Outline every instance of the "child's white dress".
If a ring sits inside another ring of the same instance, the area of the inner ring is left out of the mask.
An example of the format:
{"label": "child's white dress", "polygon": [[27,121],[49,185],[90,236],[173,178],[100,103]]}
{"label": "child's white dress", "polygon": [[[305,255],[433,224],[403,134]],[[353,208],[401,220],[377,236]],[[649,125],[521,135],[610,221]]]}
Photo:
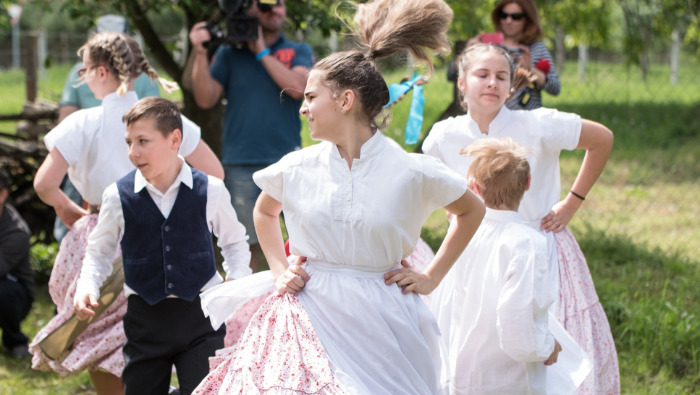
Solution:
{"label": "child's white dress", "polygon": [[[522,218],[538,231],[541,220],[561,198],[559,155],[562,150],[572,150],[577,147],[581,130],[581,118],[577,115],[544,108],[528,111],[512,111],[504,106],[489,126],[488,134],[483,134],[469,114],[448,119],[435,124],[422,148],[424,153],[436,157],[461,174],[465,174],[472,160],[460,154],[460,150],[478,139],[490,137],[509,137],[532,150],[528,155],[532,178],[530,189],[524,195],[519,210]],[[594,365],[592,373],[579,388],[579,393],[612,394],[619,393],[619,372],[616,350],[606,315],[600,303],[585,259],[573,235],[566,229],[558,233],[539,231],[547,237],[550,266],[550,282],[555,285],[551,288],[557,291],[554,312],[559,321],[589,356]]]}
{"label": "child's white dress", "polygon": [[[194,393],[266,393],[434,394],[446,389],[447,383],[442,380],[442,356],[436,322],[420,297],[414,294],[404,295],[398,286],[385,284],[382,274],[394,268],[411,253],[419,236],[422,224],[433,211],[454,201],[466,193],[466,180],[431,157],[406,153],[378,132],[362,146],[360,159],[355,159],[351,170],[334,145],[323,143],[287,155],[277,163],[255,174],[254,179],[263,191],[282,203],[293,254],[309,258],[303,266],[311,277],[298,297],[274,293],[265,301],[235,345],[218,353],[219,358],[213,360],[213,369]],[[219,286],[223,288],[240,286],[263,273]]]}
{"label": "child's white dress", "polygon": [[[126,299],[123,293],[75,340],[74,345],[56,360],[48,359],[37,344],[73,315],[73,301],[89,235],[97,224],[98,214],[91,214],[76,221],[61,243],[49,281],[49,291],[58,313],[39,331],[29,346],[32,356],[32,368],[42,370],[53,370],[62,376],[79,373],[85,369],[106,371],[120,377],[124,364],[121,348],[125,340],[122,319],[126,311]],[[70,115],[44,137],[44,141],[49,151],[57,149],[68,163],[68,176],[85,201],[92,206],[99,207],[104,189],[135,168],[128,158],[128,148],[125,141],[125,126],[121,118],[138,100],[136,93],[130,90],[122,98],[113,92],[104,98],[101,106],[77,111]],[[190,155],[199,144],[200,128],[183,116],[184,130],[180,153],[184,156]]]}

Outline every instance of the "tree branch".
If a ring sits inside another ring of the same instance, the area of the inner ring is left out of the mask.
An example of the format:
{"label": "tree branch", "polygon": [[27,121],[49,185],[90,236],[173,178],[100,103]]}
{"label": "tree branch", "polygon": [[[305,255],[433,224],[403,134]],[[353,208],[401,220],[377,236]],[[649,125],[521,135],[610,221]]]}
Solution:
{"label": "tree branch", "polygon": [[172,56],[158,36],[147,17],[145,12],[138,2],[138,0],[124,0],[123,3],[126,7],[126,11],[130,18],[134,23],[141,34],[152,55],[154,56],[161,68],[165,70],[171,78],[180,84],[182,77],[182,69],[174,60]]}

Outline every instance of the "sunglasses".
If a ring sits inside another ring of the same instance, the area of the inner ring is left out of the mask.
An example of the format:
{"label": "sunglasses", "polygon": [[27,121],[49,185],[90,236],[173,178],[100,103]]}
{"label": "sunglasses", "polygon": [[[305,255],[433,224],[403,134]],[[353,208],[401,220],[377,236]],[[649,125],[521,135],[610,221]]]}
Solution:
{"label": "sunglasses", "polygon": [[501,11],[500,14],[500,19],[505,20],[509,17],[514,21],[518,21],[523,19],[525,17],[524,13],[508,13]]}
{"label": "sunglasses", "polygon": [[85,67],[84,67],[77,70],[77,72],[78,76],[82,78],[83,76],[87,71],[100,66],[101,65],[94,65],[86,69]]}

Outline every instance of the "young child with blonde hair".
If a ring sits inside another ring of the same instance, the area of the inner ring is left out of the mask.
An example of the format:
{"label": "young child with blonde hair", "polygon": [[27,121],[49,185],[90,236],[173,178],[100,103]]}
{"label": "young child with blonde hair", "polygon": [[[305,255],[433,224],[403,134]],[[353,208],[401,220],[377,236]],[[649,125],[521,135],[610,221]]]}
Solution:
{"label": "young child with blonde hair", "polygon": [[461,151],[474,159],[467,173],[470,188],[485,201],[486,213],[481,225],[453,268],[433,294],[429,302],[448,347],[448,359],[451,394],[546,394],[546,366],[556,362],[561,347],[548,328],[548,309],[553,300],[548,279],[548,256],[546,239],[524,223],[517,211],[524,193],[530,186],[530,169],[524,148],[509,138],[479,140]]}

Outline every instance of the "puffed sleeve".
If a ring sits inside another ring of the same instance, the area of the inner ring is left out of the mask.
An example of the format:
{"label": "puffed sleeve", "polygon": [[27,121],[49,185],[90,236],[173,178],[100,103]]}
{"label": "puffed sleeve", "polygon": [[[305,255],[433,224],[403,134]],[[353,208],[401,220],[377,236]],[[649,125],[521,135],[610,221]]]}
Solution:
{"label": "puffed sleeve", "polygon": [[554,109],[541,108],[532,111],[536,114],[538,118],[537,122],[543,134],[542,142],[545,149],[549,151],[556,152],[563,150],[574,150],[578,145],[582,125],[580,116],[576,114],[559,111]]}
{"label": "puffed sleeve", "polygon": [[443,136],[446,123],[445,121],[441,121],[434,124],[428,135],[425,139],[421,148],[423,153],[430,156],[435,157],[443,161],[445,161],[440,151],[440,143]]}
{"label": "puffed sleeve", "polygon": [[182,138],[182,143],[180,147],[179,154],[184,157],[189,156],[197,147],[200,141],[201,137],[201,130],[199,126],[195,123],[183,115],[182,118],[183,125]]}
{"label": "puffed sleeve", "polygon": [[265,168],[258,171],[253,174],[253,179],[257,186],[275,200],[282,202],[284,189],[284,174],[293,165],[301,163],[302,153],[301,151],[295,151],[286,155],[279,161]]}
{"label": "puffed sleeve", "polygon": [[449,168],[436,158],[425,155],[415,154],[419,158],[422,169],[422,195],[426,211],[431,212],[438,208],[446,206],[458,199],[467,191],[468,184],[464,176],[457,173]]}
{"label": "puffed sleeve", "polygon": [[49,152],[56,148],[70,166],[82,160],[81,153],[87,152],[90,144],[92,140],[89,136],[86,120],[91,115],[90,110],[79,110],[71,114],[67,117],[47,134],[44,136],[44,142]]}

